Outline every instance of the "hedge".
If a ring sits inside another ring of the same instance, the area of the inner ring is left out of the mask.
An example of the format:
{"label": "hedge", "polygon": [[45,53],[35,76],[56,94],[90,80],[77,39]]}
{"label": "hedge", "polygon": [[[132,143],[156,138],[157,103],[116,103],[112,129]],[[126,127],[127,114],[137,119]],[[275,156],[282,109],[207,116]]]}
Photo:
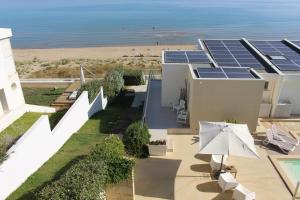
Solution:
{"label": "hedge", "polygon": [[123,80],[124,78],[124,85],[143,85],[145,83],[144,79],[144,75],[142,71],[143,70],[134,70],[128,69],[124,71]]}
{"label": "hedge", "polygon": [[125,148],[128,154],[141,158],[148,157],[149,155],[147,144],[148,144],[150,140],[150,136],[147,125],[139,121],[140,122],[135,122],[133,123],[129,126],[124,134],[123,139],[124,145],[125,143]]}
{"label": "hedge", "polygon": [[91,103],[96,97],[98,94],[100,90],[101,85],[101,81],[97,80],[93,80],[91,81],[86,83],[82,85],[78,91],[77,97],[79,97],[82,93],[83,91],[87,91],[88,93],[89,102]]}
{"label": "hedge", "polygon": [[117,96],[123,87],[124,85],[123,72],[124,71],[120,68],[117,69],[109,70],[104,79],[103,85],[104,91],[105,96],[110,100]]}
{"label": "hedge", "polygon": [[105,185],[107,178],[107,167],[103,161],[97,161],[86,158],[81,160],[77,163],[72,166],[68,171],[57,180],[47,185],[35,194],[36,199],[43,200],[91,200],[101,200],[105,199],[103,194],[104,190],[101,188]]}

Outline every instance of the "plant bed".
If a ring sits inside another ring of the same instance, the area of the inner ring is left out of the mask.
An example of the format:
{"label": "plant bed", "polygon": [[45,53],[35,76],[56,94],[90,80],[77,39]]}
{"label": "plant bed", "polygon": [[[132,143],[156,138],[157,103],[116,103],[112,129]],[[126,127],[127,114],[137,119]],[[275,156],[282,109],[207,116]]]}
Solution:
{"label": "plant bed", "polygon": [[167,151],[167,145],[165,140],[159,140],[155,141],[151,141],[148,145],[149,150],[149,154],[152,156],[165,156]]}

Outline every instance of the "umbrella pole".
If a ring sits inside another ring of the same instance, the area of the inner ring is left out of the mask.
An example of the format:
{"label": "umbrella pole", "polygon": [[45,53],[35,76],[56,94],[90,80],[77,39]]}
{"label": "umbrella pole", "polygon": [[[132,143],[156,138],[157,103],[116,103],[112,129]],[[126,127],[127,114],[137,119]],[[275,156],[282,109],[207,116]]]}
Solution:
{"label": "umbrella pole", "polygon": [[220,173],[220,175],[222,171],[223,161],[224,154],[222,154],[221,162]]}

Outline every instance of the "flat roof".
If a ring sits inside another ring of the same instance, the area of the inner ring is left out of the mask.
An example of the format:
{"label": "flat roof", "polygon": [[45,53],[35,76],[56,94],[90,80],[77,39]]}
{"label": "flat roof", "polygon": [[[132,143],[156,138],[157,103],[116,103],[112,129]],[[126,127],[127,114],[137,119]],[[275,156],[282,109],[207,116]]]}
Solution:
{"label": "flat roof", "polygon": [[288,41],[282,40],[249,40],[250,43],[267,59],[274,65],[277,69],[286,74],[289,73],[300,73],[300,53],[296,51],[294,47],[290,45]]}
{"label": "flat roof", "polygon": [[211,58],[209,56],[205,51],[199,50],[169,50],[167,51],[163,51],[163,63],[175,63],[186,64],[190,63],[199,64],[211,64],[212,62]]}

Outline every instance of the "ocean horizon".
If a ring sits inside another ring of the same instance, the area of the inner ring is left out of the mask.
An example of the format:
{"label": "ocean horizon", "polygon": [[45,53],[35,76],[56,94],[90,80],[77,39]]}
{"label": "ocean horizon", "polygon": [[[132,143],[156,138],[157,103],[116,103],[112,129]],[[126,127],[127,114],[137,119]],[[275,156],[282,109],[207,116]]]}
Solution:
{"label": "ocean horizon", "polygon": [[223,1],[219,0],[189,1],[175,0],[171,2],[167,1],[147,0],[142,2],[131,0],[122,1],[96,2],[92,4],[74,5],[64,2],[52,5],[16,6],[7,6],[1,7],[0,27],[12,28],[13,33],[12,44],[13,48],[57,48],[80,47],[113,46],[142,45],[194,44],[198,38],[206,39],[221,38],[240,38],[244,37],[254,39],[300,39],[300,2],[295,0],[246,0],[242,1],[234,0]]}

